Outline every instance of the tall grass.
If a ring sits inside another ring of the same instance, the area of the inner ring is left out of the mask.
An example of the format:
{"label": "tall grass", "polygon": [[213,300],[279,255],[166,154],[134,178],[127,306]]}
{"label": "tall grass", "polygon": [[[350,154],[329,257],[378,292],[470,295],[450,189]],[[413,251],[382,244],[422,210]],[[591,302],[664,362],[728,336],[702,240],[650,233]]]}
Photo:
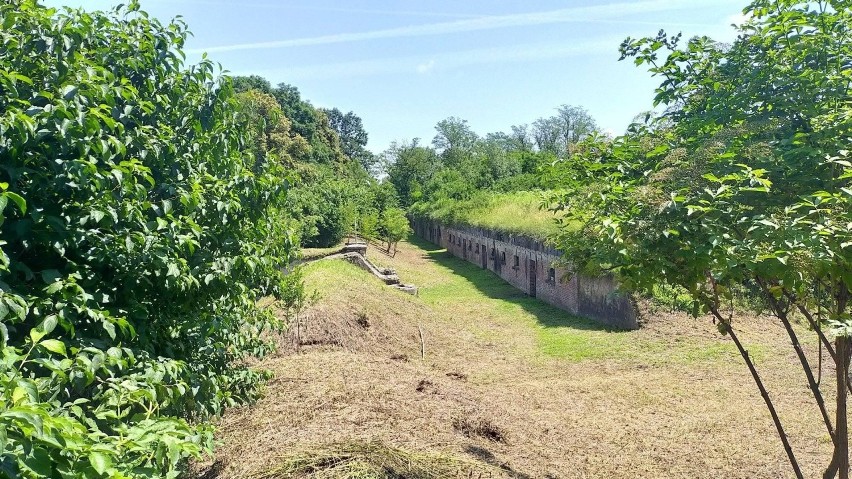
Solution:
{"label": "tall grass", "polygon": [[540,191],[523,191],[507,193],[500,193],[488,191],[479,191],[468,200],[456,200],[444,198],[427,203],[421,202],[412,206],[411,211],[414,215],[446,223],[486,228],[511,233],[521,234],[542,240],[546,239],[558,229],[555,222],[556,217],[553,213],[542,207],[544,193]]}

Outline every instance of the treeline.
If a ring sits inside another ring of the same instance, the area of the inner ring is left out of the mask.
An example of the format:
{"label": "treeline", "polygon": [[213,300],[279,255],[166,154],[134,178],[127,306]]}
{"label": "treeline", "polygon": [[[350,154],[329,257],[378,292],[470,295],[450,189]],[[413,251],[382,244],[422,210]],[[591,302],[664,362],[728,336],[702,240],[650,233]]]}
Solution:
{"label": "treeline", "polygon": [[368,137],[361,119],[353,112],[343,113],[337,109],[319,109],[304,100],[296,87],[283,83],[273,88],[268,80],[258,76],[234,77],[233,83],[239,101],[243,104],[247,123],[253,131],[253,149],[258,157],[272,153],[287,165],[290,186],[285,204],[288,217],[294,222],[300,244],[307,247],[326,247],[336,245],[348,234],[356,233],[362,237],[386,241],[389,248],[407,234],[408,226],[392,185],[381,183],[370,174],[378,159],[366,148]]}
{"label": "treeline", "polygon": [[[533,123],[512,126],[509,132],[494,132],[481,137],[473,131],[466,120],[450,117],[435,125],[436,134],[430,145],[422,145],[418,139],[409,142],[395,143],[383,154],[383,164],[389,180],[399,194],[401,204],[407,208],[410,214],[452,222],[467,222],[467,211],[475,210],[481,214],[488,214],[481,205],[516,200],[520,204],[527,204],[529,196],[515,193],[549,189],[551,185],[541,173],[549,165],[570,155],[583,139],[601,134],[594,118],[583,107],[562,105],[554,116],[537,119]],[[541,215],[531,215],[532,224],[525,225],[528,208],[519,208],[517,217],[512,217],[523,232],[543,231]]]}

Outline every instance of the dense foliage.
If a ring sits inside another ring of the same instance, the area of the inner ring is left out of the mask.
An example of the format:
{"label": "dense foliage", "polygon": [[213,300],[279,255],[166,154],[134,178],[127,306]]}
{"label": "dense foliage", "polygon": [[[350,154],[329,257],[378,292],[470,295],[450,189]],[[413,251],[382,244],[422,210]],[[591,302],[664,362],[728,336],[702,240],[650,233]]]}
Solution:
{"label": "dense foliage", "polygon": [[[294,247],[285,221],[278,221],[286,188],[282,163],[245,146],[243,119],[228,82],[216,79],[211,61],[186,68],[180,51],[187,33],[181,22],[162,25],[139,10],[135,2],[109,13],[49,10],[29,0],[7,0],[0,5],[0,246],[0,477],[176,477],[180,460],[211,450],[211,428],[186,422],[220,413],[226,406],[254,398],[263,375],[246,367],[245,359],[269,351],[260,334],[279,323],[271,312],[256,305],[259,296],[288,297],[292,280],[281,273]],[[267,140],[278,145],[274,130]]]}
{"label": "dense foliage", "polygon": [[264,151],[268,149],[288,165],[292,166],[288,178],[292,183],[285,205],[287,219],[291,221],[302,245],[308,247],[329,247],[340,243],[345,236],[357,233],[369,239],[379,239],[388,242],[388,248],[407,234],[408,229],[404,211],[399,208],[396,192],[390,183],[378,181],[369,175],[375,165],[375,156],[366,149],[367,135],[361,119],[352,112],[344,113],[337,109],[317,109],[302,99],[298,89],[284,83],[273,89],[267,80],[259,76],[235,77],[233,82],[248,110],[255,150]]}
{"label": "dense foliage", "polygon": [[541,192],[554,186],[540,174],[542,169],[574,150],[581,140],[596,133],[595,122],[584,108],[563,105],[556,116],[535,120],[532,128],[528,125],[513,126],[510,133],[498,132],[481,137],[474,132],[465,120],[451,117],[438,123],[431,147],[422,145],[416,140],[406,143],[395,143],[384,153],[388,178],[399,193],[401,203],[408,208],[409,214],[444,222],[489,227],[544,238],[553,232],[553,214],[541,210]]}
{"label": "dense foliage", "polygon": [[[712,313],[721,331],[736,342],[769,408],[795,474],[801,478],[795,455],[756,369],[736,335],[736,312],[730,306],[733,290],[750,287],[787,330],[835,451],[825,477],[849,477],[846,403],[852,322],[849,299],[852,288],[852,112],[849,66],[852,60],[852,3],[844,1],[757,0],[744,10],[751,19],[740,27],[740,37],[731,45],[722,45],[705,38],[694,38],[682,45],[678,35],[624,41],[621,52],[663,78],[655,101],[668,107],[661,117],[612,141],[591,140],[570,159],[557,163],[550,178],[566,190],[553,198],[554,208],[580,228],[563,228],[557,243],[574,264],[586,270],[615,272],[627,287],[648,291],[661,284],[688,292],[696,310]],[[793,310],[814,329],[837,369],[835,418],[829,412],[791,322]]]}
{"label": "dense foliage", "polygon": [[240,93],[252,90],[271,96],[277,101],[284,115],[290,123],[293,135],[302,138],[309,146],[306,161],[339,167],[351,159],[346,157],[341,149],[340,138],[332,126],[326,113],[302,98],[298,88],[283,82],[274,88],[270,85],[269,81],[256,75],[245,77],[237,77],[233,79],[234,89]]}

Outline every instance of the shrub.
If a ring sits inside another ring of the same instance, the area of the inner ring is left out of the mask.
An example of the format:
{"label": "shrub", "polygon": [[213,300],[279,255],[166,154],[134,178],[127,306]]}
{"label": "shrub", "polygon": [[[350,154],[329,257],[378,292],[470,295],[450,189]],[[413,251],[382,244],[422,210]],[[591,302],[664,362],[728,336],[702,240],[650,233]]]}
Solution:
{"label": "shrub", "polygon": [[211,450],[211,428],[187,423],[220,413],[225,406],[253,399],[263,375],[243,366],[248,356],[264,354],[271,347],[259,339],[263,330],[277,325],[272,313],[257,306],[259,296],[280,297],[295,285],[280,272],[293,247],[290,235],[276,218],[283,205],[284,185],[280,164],[254,160],[244,149],[232,91],[227,81],[215,78],[211,61],[185,68],[180,50],[187,34],[182,23],[160,24],[143,13],[136,2],[108,13],[56,12],[26,0],[13,0],[0,3],[0,247],[0,477],[176,477],[181,459]]}

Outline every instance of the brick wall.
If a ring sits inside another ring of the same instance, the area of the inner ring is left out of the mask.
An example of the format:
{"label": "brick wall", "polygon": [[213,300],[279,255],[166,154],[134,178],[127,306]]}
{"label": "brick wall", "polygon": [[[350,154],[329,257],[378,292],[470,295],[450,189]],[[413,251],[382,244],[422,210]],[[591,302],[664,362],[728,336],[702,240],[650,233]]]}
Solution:
{"label": "brick wall", "polygon": [[617,283],[610,277],[588,277],[581,275],[571,275],[570,280],[563,280],[568,276],[568,269],[555,266],[561,255],[554,249],[535,239],[479,228],[448,226],[425,220],[414,220],[412,225],[415,232],[419,237],[445,248],[453,255],[490,270],[523,292],[578,316],[585,317],[615,328],[624,329],[638,329],[635,309],[628,296],[617,291]]}

